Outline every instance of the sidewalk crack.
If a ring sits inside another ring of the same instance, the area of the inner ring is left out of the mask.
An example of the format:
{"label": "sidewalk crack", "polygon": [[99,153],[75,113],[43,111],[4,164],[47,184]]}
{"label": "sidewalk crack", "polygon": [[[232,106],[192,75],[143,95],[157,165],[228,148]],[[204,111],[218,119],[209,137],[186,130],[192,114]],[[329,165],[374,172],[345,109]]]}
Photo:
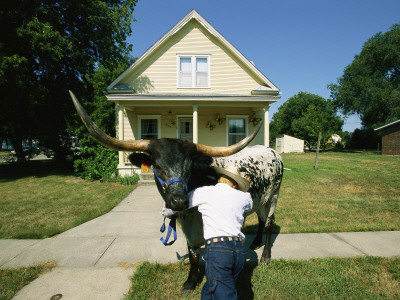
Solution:
{"label": "sidewalk crack", "polygon": [[110,244],[108,246],[103,253],[98,259],[95,263],[94,266],[98,265],[97,264],[108,250],[114,242],[116,239],[115,237]]}
{"label": "sidewalk crack", "polygon": [[361,253],[366,256],[369,256],[369,254],[360,249],[353,245],[349,242],[338,235],[334,233],[330,233],[331,236],[336,239],[345,243]]}
{"label": "sidewalk crack", "polygon": [[33,243],[22,248],[20,252],[15,254],[14,256],[8,259],[0,265],[0,269],[1,268],[11,262],[16,259],[20,256],[26,251],[30,248],[41,242],[43,240],[39,240],[34,242]]}

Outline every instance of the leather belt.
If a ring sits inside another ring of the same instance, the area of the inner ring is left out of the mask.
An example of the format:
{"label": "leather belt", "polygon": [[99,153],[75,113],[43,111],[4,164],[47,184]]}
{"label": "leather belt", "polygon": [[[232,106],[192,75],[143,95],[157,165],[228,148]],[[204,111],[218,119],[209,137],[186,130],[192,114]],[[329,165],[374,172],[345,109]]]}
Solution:
{"label": "leather belt", "polygon": [[210,243],[215,243],[225,241],[238,241],[242,242],[243,240],[242,238],[238,237],[217,237],[213,238],[206,240],[205,244],[208,245],[212,244]]}

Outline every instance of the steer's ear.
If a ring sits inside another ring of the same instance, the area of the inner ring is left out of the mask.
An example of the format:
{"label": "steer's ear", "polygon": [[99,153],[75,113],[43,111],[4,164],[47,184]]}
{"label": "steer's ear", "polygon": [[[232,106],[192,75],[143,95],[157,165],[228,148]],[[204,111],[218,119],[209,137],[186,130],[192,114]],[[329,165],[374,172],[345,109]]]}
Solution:
{"label": "steer's ear", "polygon": [[132,164],[140,168],[143,163],[149,166],[153,165],[152,164],[152,161],[149,155],[145,153],[131,153],[128,158]]}

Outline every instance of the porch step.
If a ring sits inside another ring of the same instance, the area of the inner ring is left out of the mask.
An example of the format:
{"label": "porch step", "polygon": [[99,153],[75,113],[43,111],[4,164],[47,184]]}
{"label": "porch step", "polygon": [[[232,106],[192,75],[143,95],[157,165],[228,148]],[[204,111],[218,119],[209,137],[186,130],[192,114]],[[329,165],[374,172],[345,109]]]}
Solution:
{"label": "porch step", "polygon": [[141,173],[140,175],[140,179],[139,184],[144,185],[155,185],[154,177],[153,173]]}

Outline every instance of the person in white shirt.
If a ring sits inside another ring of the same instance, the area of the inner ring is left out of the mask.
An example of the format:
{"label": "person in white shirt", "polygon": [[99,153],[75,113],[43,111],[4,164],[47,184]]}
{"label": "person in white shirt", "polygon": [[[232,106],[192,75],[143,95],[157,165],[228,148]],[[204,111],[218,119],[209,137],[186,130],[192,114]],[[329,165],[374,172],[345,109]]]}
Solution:
{"label": "person in white shirt", "polygon": [[243,243],[244,235],[241,231],[244,220],[244,215],[245,211],[250,210],[253,204],[250,193],[247,192],[249,188],[249,179],[242,178],[238,169],[232,166],[227,166],[226,169],[215,167],[216,172],[220,176],[218,182],[215,186],[208,186],[197,188],[189,194],[189,207],[198,206],[198,210],[202,214],[204,238],[206,242],[205,250],[203,256],[205,260],[205,268],[206,282],[202,288],[201,299],[237,299],[237,291],[235,285],[235,281],[242,270],[245,262]]}

